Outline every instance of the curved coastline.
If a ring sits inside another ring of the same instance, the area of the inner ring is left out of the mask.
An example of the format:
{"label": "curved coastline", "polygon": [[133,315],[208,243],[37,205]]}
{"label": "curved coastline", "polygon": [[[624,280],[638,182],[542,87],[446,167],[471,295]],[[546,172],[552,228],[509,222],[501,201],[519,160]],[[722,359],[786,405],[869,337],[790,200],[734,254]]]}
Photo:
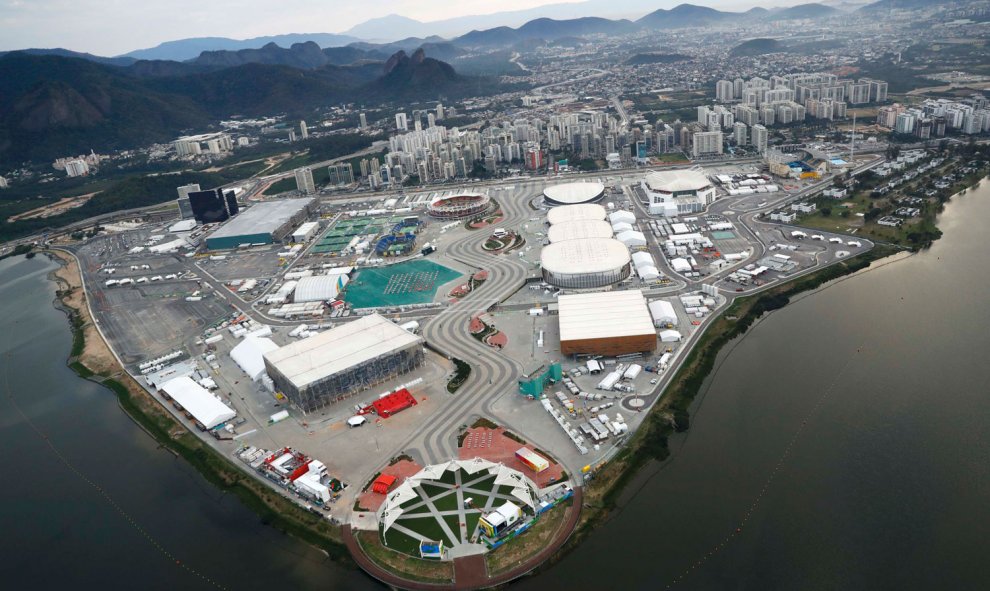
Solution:
{"label": "curved coastline", "polygon": [[[361,557],[351,556],[354,549],[342,528],[314,517],[268,488],[202,442],[177,421],[119,366],[91,320],[75,257],[71,252],[55,248],[43,251],[62,265],[49,275],[58,285],[54,304],[67,315],[73,340],[72,350],[66,363],[80,377],[101,384],[113,392],[121,409],[160,445],[186,460],[210,482],[225,492],[232,493],[265,522],[318,548],[334,561],[368,570]],[[688,409],[714,365],[719,352],[766,314],[786,306],[794,297],[820,290],[832,283],[874,266],[875,262],[906,251],[892,246],[878,244],[870,251],[754,295],[738,299],[709,326],[677,372],[668,390],[624,450],[598,473],[584,489],[583,509],[567,533],[554,543],[560,547],[539,556],[514,576],[537,574],[558,560],[609,517],[625,487],[640,468],[652,460],[665,460],[669,455],[667,437],[689,427]],[[403,580],[413,588],[416,582],[396,574],[389,584],[403,586]],[[463,588],[453,580],[437,587]]]}

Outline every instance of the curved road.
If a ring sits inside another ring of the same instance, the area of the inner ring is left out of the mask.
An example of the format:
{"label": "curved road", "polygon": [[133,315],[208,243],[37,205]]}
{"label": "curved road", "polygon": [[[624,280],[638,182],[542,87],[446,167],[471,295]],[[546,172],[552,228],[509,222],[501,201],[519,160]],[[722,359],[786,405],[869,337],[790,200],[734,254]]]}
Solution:
{"label": "curved road", "polygon": [[[433,463],[453,458],[457,455],[455,439],[459,426],[474,414],[492,414],[490,406],[499,394],[516,388],[515,380],[520,370],[519,364],[469,335],[468,328],[471,317],[484,311],[493,304],[507,298],[522,285],[527,274],[527,265],[517,257],[489,254],[480,247],[488,237],[488,232],[480,230],[447,245],[446,255],[470,268],[489,270],[489,279],[461,300],[425,322],[422,334],[433,347],[450,357],[460,358],[472,366],[470,377],[433,420],[431,426],[410,438],[404,447],[407,451],[418,450],[425,461]],[[500,225],[517,227],[533,215],[527,206],[528,183],[523,183],[515,190],[504,195],[500,202],[504,218]]]}

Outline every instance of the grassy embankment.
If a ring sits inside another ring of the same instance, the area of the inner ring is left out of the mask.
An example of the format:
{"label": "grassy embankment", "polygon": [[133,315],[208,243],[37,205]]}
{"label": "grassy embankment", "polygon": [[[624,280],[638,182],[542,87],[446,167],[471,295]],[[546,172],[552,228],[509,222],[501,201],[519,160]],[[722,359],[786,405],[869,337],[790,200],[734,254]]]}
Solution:
{"label": "grassy embankment", "polygon": [[350,563],[349,553],[341,541],[340,527],[331,524],[323,517],[311,514],[246,473],[183,426],[118,365],[91,320],[81,287],[75,260],[61,251],[48,251],[67,265],[55,273],[59,286],[57,297],[61,307],[68,315],[72,332],[72,346],[68,364],[79,376],[103,385],[114,393],[120,406],[138,425],[163,446],[190,463],[211,483],[225,492],[235,496],[250,509],[259,515],[263,523],[296,537],[322,550],[330,557],[344,563]]}
{"label": "grassy embankment", "polygon": [[358,543],[370,559],[387,570],[409,580],[434,583],[451,581],[453,577],[453,561],[426,560],[411,556],[384,546],[378,533],[374,531],[361,531],[356,534]]}

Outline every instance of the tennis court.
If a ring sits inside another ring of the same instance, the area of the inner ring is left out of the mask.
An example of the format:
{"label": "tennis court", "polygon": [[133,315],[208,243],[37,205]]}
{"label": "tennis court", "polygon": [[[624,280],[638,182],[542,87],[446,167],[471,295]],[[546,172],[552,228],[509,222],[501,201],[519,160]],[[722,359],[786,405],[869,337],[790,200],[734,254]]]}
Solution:
{"label": "tennis court", "polygon": [[361,308],[418,304],[432,302],[439,287],[459,277],[461,273],[424,259],[418,259],[387,266],[360,269],[356,272],[346,287],[344,298],[354,308]]}
{"label": "tennis court", "polygon": [[715,231],[710,233],[714,240],[730,240],[736,238],[736,236],[733,232],[729,231]]}

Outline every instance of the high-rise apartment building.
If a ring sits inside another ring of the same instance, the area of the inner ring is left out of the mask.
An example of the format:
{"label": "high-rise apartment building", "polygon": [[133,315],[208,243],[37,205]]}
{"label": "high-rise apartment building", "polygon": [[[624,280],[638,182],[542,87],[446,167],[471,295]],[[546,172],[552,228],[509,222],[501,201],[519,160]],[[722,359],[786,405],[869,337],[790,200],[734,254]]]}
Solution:
{"label": "high-rise apartment building", "polygon": [[756,149],[761,154],[766,152],[768,144],[768,132],[765,126],[758,124],[751,127],[751,143]]}
{"label": "high-rise apartment building", "polygon": [[295,170],[294,173],[297,189],[300,193],[308,195],[313,194],[316,192],[312,170],[308,167],[302,167]]}

